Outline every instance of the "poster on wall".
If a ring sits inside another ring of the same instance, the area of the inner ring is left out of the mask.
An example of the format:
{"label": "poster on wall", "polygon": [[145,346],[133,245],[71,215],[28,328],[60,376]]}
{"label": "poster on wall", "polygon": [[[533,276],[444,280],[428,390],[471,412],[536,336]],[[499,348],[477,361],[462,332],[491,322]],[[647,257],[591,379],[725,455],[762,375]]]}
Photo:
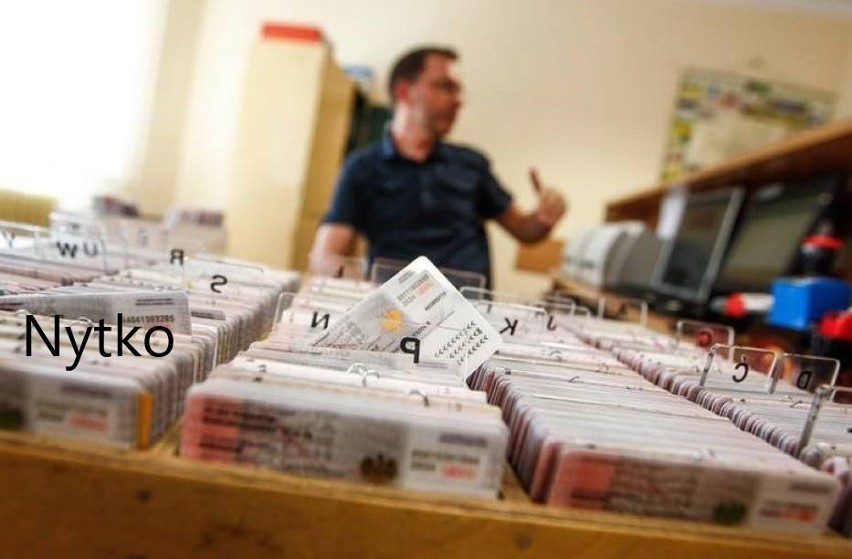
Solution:
{"label": "poster on wall", "polygon": [[832,93],[803,86],[776,82],[738,74],[702,69],[688,69],[684,73],[676,94],[673,118],[666,143],[661,175],[662,180],[674,179],[686,173],[724,161],[744,152],[784,138],[796,132],[822,124],[830,120],[834,109],[835,97]]}

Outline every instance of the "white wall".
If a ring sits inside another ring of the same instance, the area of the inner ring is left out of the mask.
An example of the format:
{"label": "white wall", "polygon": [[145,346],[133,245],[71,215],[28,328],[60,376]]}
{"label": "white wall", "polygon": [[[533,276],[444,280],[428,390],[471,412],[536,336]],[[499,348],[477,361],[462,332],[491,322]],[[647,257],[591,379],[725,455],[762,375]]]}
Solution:
{"label": "white wall", "polygon": [[[679,74],[688,65],[744,72],[756,56],[764,60],[758,76],[803,84],[834,91],[849,90],[852,22],[844,18],[677,0],[427,0],[390,2],[374,0],[347,2],[328,0],[253,1],[208,0],[201,26],[176,199],[215,207],[221,206],[230,171],[230,154],[248,48],[264,19],[283,19],[317,23],[325,30],[341,63],[365,63],[375,68],[382,88],[387,67],[399,52],[418,42],[441,42],[453,45],[461,52],[466,104],[453,139],[480,147],[491,156],[496,172],[524,207],[535,201],[525,176],[529,164],[538,166],[545,180],[561,188],[570,199],[572,212],[555,233],[562,237],[602,220],[604,202],[655,183]],[[498,288],[536,292],[548,284],[545,279],[514,271],[515,245],[499,230],[492,232]]]}
{"label": "white wall", "polygon": [[141,164],[155,92],[155,83],[160,63],[160,51],[168,0],[81,0],[74,2],[0,2],[0,185],[29,193],[45,194],[57,199],[61,205],[74,209],[88,207],[92,194],[120,190],[135,179]]}

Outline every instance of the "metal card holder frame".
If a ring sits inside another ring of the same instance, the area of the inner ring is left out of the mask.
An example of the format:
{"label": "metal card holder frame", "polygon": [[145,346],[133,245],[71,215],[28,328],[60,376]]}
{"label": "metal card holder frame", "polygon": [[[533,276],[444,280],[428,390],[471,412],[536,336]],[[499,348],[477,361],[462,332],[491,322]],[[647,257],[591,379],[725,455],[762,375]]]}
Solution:
{"label": "metal card holder frame", "polygon": [[[797,456],[800,457],[810,443],[820,413],[827,399],[832,398],[838,393],[852,394],[852,388],[848,387],[839,387],[826,385],[822,385],[816,389],[815,393],[804,424],[798,443],[797,452]],[[850,435],[850,441],[852,441],[852,424],[847,429],[846,433]]]}

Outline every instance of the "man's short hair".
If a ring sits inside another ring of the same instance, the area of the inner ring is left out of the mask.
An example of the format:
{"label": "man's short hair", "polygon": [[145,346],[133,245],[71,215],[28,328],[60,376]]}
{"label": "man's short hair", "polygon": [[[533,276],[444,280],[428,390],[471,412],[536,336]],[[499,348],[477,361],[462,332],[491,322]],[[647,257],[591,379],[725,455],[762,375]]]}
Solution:
{"label": "man's short hair", "polygon": [[395,104],[394,88],[397,83],[404,81],[412,82],[416,80],[425,68],[426,60],[429,55],[436,55],[444,57],[454,61],[459,59],[459,55],[453,49],[445,47],[429,46],[423,46],[410,51],[399,58],[393,66],[390,74],[388,86],[389,90],[389,96],[392,105]]}

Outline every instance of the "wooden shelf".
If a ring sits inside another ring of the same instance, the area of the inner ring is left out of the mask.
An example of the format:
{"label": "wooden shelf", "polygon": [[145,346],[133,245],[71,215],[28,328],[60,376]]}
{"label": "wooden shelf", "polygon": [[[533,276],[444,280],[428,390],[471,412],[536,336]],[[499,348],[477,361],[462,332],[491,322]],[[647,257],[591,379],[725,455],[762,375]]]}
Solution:
{"label": "wooden shelf", "polygon": [[[575,298],[582,304],[589,307],[593,312],[597,312],[597,304],[603,298],[606,306],[606,316],[618,314],[619,310],[624,309],[630,312],[631,306],[622,307],[625,303],[629,303],[637,299],[598,289],[568,277],[560,271],[554,271],[551,276],[554,290]],[[647,317],[647,326],[653,330],[663,334],[673,334],[678,318],[670,315],[659,314],[649,310]],[[630,315],[626,320],[634,320],[639,317]]]}
{"label": "wooden shelf", "polygon": [[779,142],[741,155],[723,163],[682,176],[647,188],[635,194],[612,201],[606,206],[606,221],[640,219],[654,226],[657,220],[659,203],[670,189],[684,185],[692,191],[699,191],[735,185],[755,187],[772,181],[803,178],[815,173],[836,171],[843,172],[852,171],[852,119],[845,119],[799,133]]}
{"label": "wooden shelf", "polygon": [[16,433],[0,433],[0,514],[3,518],[4,540],[0,557],[172,557],[500,557],[509,556],[593,558],[625,557],[732,558],[770,558],[851,557],[852,542],[835,535],[804,537],[608,513],[550,508],[530,503],[512,476],[507,476],[501,501],[467,499],[299,477],[249,468],[195,462],[175,457],[177,431],[149,452],[108,450],[89,445],[64,443]]}

